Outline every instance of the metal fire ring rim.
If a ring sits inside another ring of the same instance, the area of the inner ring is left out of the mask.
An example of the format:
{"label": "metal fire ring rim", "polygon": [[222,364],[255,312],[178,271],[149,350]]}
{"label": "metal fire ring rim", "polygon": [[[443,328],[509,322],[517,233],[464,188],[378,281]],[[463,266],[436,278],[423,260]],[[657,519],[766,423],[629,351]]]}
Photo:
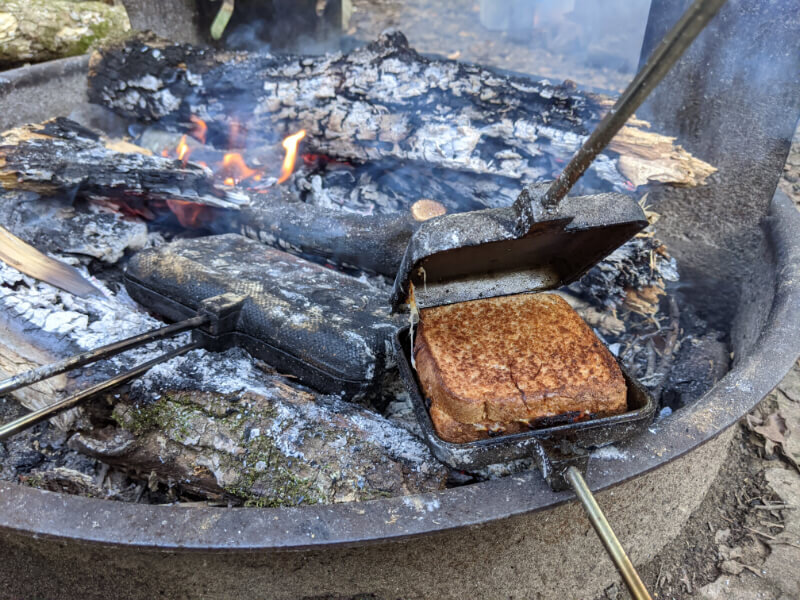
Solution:
{"label": "metal fire ring rim", "polygon": [[[552,493],[535,470],[523,474],[433,493],[356,503],[288,508],[224,508],[138,505],[50,492],[6,482],[0,484],[0,529],[34,536],[158,550],[235,551],[296,551],[394,541],[512,517],[553,507],[570,500],[571,493]],[[591,460],[587,479],[595,491],[617,485],[674,460],[715,437],[736,422],[766,396],[792,366],[800,349],[800,215],[789,198],[779,192],[773,199],[766,223],[776,266],[776,289],[769,317],[753,352],[694,404],[657,422],[646,434],[617,446],[625,460]],[[664,441],[675,443],[667,448]]]}

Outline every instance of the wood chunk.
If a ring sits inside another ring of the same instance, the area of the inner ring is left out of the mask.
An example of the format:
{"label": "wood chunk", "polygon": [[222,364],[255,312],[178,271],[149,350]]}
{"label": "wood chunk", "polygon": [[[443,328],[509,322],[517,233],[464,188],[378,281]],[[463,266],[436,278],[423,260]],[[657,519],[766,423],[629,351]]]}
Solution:
{"label": "wood chunk", "polygon": [[14,234],[43,252],[75,256],[87,262],[89,258],[108,264],[116,264],[127,252],[142,249],[148,242],[148,226],[140,219],[123,216],[109,206],[90,203],[85,210],[76,210],[69,199],[54,197],[43,198],[33,192],[3,191],[0,195],[0,226],[4,226]]}
{"label": "wood chunk", "polygon": [[708,177],[718,170],[709,164],[693,156],[681,146],[675,144],[676,138],[662,135],[627,125],[621,129],[609,144],[609,150],[619,153],[619,171],[637,187],[652,182],[658,182],[689,187],[704,185]]}
{"label": "wood chunk", "polygon": [[131,26],[124,6],[100,1],[48,0],[4,0],[0,8],[0,68],[4,69],[27,62],[36,62],[83,54],[93,45],[121,35],[130,30]]}
{"label": "wood chunk", "polygon": [[72,197],[76,194],[91,198],[102,198],[137,201],[143,198],[164,201],[168,199],[195,202],[211,206],[236,208],[249,202],[249,198],[215,184],[203,167],[136,151],[127,145],[124,153],[107,147],[108,142],[92,131],[66,118],[57,118],[38,125],[29,125],[4,132],[0,138],[0,184],[4,189],[31,191],[45,195],[66,194]]}

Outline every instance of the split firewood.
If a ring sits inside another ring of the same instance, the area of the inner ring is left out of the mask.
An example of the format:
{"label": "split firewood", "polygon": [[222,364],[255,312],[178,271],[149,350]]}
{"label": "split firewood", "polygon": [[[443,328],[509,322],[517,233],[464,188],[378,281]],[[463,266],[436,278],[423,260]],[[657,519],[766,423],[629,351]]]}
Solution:
{"label": "split firewood", "polygon": [[609,144],[609,149],[619,154],[618,167],[621,173],[637,187],[652,182],[668,183],[683,186],[693,186],[705,183],[708,177],[716,171],[711,165],[695,158],[681,146],[675,144],[676,138],[665,136],[636,127],[626,126],[621,129]]}
{"label": "split firewood", "polygon": [[[423,57],[411,48],[403,35],[395,31],[352,53],[309,57],[219,52],[142,37],[106,47],[93,55],[90,70],[90,99],[125,116],[181,126],[194,116],[206,120],[211,138],[226,138],[231,127],[245,128],[256,142],[268,135],[285,136],[303,127],[308,133],[306,144],[310,150],[338,159],[365,162],[390,159],[461,171],[502,176],[526,183],[552,178],[579,147],[609,107],[609,99],[579,91],[572,84],[555,85],[500,74],[482,67]],[[644,137],[629,135],[609,155],[631,155],[636,169],[625,167],[640,179],[673,182],[670,173],[678,173],[680,185],[702,185],[704,173],[713,168],[692,157],[675,151],[671,139],[649,132]],[[616,190],[631,185],[610,156],[601,156],[589,171]],[[658,154],[641,151],[641,143],[649,148],[655,135],[659,141]]]}
{"label": "split firewood", "polygon": [[131,28],[125,8],[121,3],[110,4],[102,1],[46,0],[4,0],[0,6],[0,68],[7,68],[27,62],[36,62],[83,54],[94,45],[122,35]]}

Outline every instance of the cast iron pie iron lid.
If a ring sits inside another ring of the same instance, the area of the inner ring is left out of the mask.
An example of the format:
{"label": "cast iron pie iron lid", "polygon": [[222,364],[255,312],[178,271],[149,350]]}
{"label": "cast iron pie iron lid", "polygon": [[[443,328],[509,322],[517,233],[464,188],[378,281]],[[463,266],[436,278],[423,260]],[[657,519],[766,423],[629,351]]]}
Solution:
{"label": "cast iron pie iron lid", "polygon": [[414,285],[414,298],[418,309],[484,298],[557,288],[575,281],[593,266],[649,224],[642,209],[634,199],[619,193],[607,193],[563,198],[556,207],[547,208],[543,200],[549,184],[539,184],[525,189],[512,206],[447,215],[424,222],[410,239],[394,283],[391,301],[394,312],[408,302],[410,284]]}

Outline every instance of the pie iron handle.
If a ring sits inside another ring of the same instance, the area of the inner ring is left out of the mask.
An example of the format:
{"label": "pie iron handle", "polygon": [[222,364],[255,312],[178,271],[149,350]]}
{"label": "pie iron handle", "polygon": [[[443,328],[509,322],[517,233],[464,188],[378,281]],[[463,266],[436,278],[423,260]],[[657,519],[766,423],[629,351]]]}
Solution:
{"label": "pie iron handle", "polygon": [[569,488],[573,490],[583,506],[591,523],[618,571],[624,580],[634,600],[652,600],[650,595],[636,570],[596,501],[583,476],[587,467],[589,455],[588,450],[568,441],[536,440],[534,445],[538,466],[544,478],[554,491],[563,491]]}

